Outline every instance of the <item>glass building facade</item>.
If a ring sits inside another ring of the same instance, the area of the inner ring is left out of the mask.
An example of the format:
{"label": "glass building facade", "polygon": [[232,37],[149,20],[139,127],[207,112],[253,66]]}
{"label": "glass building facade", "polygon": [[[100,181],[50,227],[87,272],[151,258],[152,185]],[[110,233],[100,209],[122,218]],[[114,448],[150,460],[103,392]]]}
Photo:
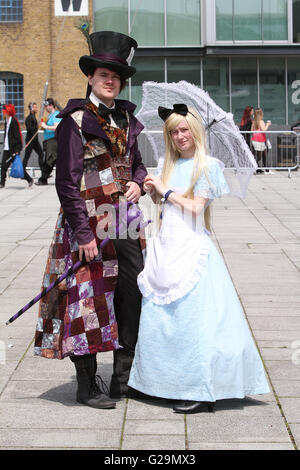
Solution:
{"label": "glass building facade", "polygon": [[236,123],[240,121],[244,108],[249,105],[263,108],[266,119],[271,119],[274,124],[286,126],[300,119],[300,0],[252,0],[246,3],[239,0],[138,0],[94,0],[94,30],[114,30],[129,34],[137,40],[139,46],[132,64],[137,68],[137,72],[130,80],[121,97],[134,101],[139,109],[142,99],[142,85],[143,81],[174,82],[185,80],[205,89],[220,107],[233,113]]}
{"label": "glass building facade", "polygon": [[285,0],[251,0],[251,2],[246,2],[238,0],[216,0],[216,39],[224,41],[246,41],[263,40],[268,41],[273,40],[277,41],[284,40],[288,40],[288,2]]}

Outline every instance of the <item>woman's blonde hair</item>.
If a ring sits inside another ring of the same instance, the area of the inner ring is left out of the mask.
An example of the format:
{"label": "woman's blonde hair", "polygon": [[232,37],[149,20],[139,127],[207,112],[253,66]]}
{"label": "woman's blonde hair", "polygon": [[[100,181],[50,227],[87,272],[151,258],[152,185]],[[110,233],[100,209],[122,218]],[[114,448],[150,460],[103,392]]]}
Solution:
{"label": "woman's blonde hair", "polygon": [[[165,155],[164,164],[162,169],[161,178],[165,185],[167,185],[173,172],[177,160],[180,156],[180,152],[174,143],[171,136],[171,131],[181,123],[185,119],[194,140],[195,150],[193,161],[193,169],[190,184],[183,196],[192,199],[194,198],[194,186],[203,172],[208,180],[207,169],[206,148],[205,130],[200,116],[195,109],[188,107],[189,111],[185,117],[176,113],[172,113],[165,122],[164,129]],[[204,216],[206,229],[210,230],[210,209],[208,205],[205,211]]]}
{"label": "woman's blonde hair", "polygon": [[260,108],[256,108],[254,114],[254,119],[253,121],[254,129],[259,129],[260,127],[259,123],[263,118],[263,110]]}

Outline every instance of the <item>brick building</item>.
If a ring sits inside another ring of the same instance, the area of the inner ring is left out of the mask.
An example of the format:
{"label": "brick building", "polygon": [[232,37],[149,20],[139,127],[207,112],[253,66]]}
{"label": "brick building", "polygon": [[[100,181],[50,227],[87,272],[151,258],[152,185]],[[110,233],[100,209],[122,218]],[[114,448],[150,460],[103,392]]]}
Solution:
{"label": "brick building", "polygon": [[[78,22],[78,16],[55,16],[55,0],[44,0],[40,1],[32,0],[3,0],[0,5],[0,41],[1,45],[0,64],[0,103],[13,102],[17,110],[17,116],[22,124],[28,112],[27,103],[34,101],[40,106],[42,99],[45,82],[49,82],[47,95],[56,99],[61,106],[65,106],[70,97],[84,97],[86,89],[86,78],[79,69],[78,60],[81,55],[88,54],[88,49],[86,41],[76,26]],[[89,17],[92,18],[92,2],[89,1]]]}

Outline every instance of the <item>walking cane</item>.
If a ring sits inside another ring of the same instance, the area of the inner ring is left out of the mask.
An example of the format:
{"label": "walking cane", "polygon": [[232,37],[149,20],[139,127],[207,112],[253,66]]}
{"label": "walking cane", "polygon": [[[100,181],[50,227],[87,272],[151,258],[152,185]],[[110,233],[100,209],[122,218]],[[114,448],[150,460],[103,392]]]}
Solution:
{"label": "walking cane", "polygon": [[[79,260],[73,265],[69,268],[59,277],[52,283],[48,287],[44,288],[41,292],[9,319],[6,323],[7,326],[14,321],[30,308],[49,292],[70,275],[72,274],[84,264],[85,264],[85,260],[81,261]],[[142,214],[139,210],[134,216],[128,216],[127,221],[128,225],[134,220],[138,218]],[[150,220],[142,223],[137,226],[137,229],[141,229],[147,226],[152,221]],[[102,248],[109,242],[110,238],[106,237],[100,244],[100,248]],[[128,205],[132,205],[132,203],[128,203]],[[119,229],[118,233],[122,233]]]}

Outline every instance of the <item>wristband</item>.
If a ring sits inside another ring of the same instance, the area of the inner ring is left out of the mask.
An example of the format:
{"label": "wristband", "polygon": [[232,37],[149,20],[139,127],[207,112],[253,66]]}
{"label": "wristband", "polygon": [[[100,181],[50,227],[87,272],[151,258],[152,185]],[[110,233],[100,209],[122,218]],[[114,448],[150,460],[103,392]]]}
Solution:
{"label": "wristband", "polygon": [[161,199],[161,200],[163,203],[166,202],[171,193],[175,191],[172,190],[168,190],[165,194]]}

